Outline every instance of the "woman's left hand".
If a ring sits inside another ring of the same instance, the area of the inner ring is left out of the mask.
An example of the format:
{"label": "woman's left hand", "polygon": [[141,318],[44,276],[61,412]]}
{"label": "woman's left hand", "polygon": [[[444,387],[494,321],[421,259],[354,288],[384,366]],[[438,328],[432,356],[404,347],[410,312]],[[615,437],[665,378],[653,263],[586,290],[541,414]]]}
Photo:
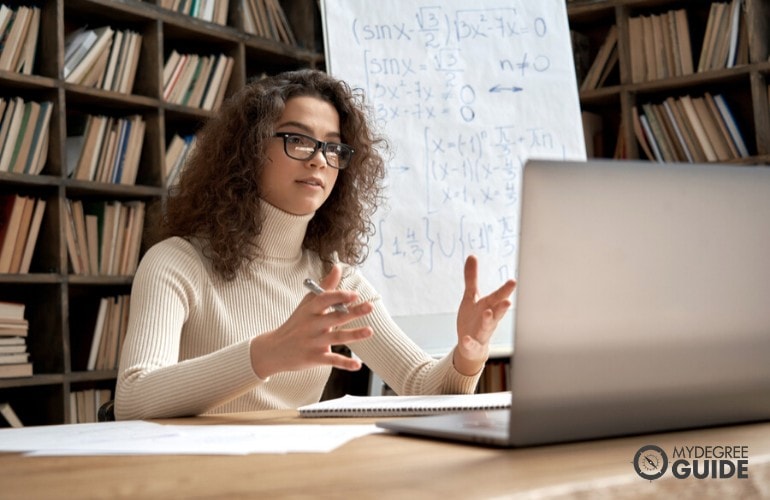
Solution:
{"label": "woman's left hand", "polygon": [[483,367],[489,355],[489,342],[500,320],[512,304],[510,297],[516,285],[515,280],[509,280],[489,295],[479,298],[478,285],[478,262],[476,256],[469,256],[466,260],[464,269],[465,291],[459,307],[457,318],[457,327],[458,343],[454,353],[454,366],[461,373],[468,376],[477,374]]}

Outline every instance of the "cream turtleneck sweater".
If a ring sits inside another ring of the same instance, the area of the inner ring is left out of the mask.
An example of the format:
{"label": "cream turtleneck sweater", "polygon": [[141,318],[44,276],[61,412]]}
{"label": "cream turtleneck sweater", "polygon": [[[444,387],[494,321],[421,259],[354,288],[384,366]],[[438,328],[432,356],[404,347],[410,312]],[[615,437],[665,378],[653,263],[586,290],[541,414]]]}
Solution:
{"label": "cream turtleneck sweater", "polygon": [[[316,253],[301,248],[307,226],[313,214],[295,217],[263,202],[266,218],[258,243],[264,255],[240,272],[234,281],[225,282],[216,276],[198,247],[181,238],[170,238],[155,245],[144,255],[134,278],[128,329],[121,355],[114,410],[118,419],[158,418],[213,413],[295,408],[318,401],[331,371],[329,367],[283,372],[261,380],[252,370],[249,346],[253,337],[275,329],[286,321],[307,292],[302,283],[305,278],[321,279],[324,274],[322,263]],[[344,267],[340,288],[357,291],[361,299],[373,302],[374,311],[348,325],[353,326],[369,325],[374,333],[371,338],[350,344],[351,350],[399,394],[471,393],[476,385],[479,376],[467,377],[454,370],[451,353],[439,360],[429,357],[401,331],[391,318],[376,291],[354,268]],[[436,332],[442,335],[454,335],[450,332]]]}

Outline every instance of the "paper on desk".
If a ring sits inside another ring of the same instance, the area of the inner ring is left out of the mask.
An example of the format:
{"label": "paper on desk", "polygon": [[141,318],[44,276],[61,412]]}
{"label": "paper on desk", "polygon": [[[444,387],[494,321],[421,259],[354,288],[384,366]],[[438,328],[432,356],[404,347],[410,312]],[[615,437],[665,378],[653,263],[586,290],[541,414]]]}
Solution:
{"label": "paper on desk", "polygon": [[255,453],[322,453],[329,452],[355,438],[382,431],[373,425],[206,425],[199,426],[165,425],[141,421],[123,421],[88,424],[77,424],[6,429],[0,429],[0,452],[22,452],[30,456],[63,455],[130,455],[163,454],[239,455]]}

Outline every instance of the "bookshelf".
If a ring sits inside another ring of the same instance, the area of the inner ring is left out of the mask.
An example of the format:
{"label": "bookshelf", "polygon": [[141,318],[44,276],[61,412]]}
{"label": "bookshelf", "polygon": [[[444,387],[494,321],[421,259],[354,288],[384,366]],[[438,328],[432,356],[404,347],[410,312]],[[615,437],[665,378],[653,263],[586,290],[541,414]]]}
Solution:
{"label": "bookshelf", "polygon": [[[768,30],[770,23],[770,0],[743,0],[741,7],[746,51],[731,68],[722,63],[698,70],[700,57],[709,40],[726,40],[727,34],[709,35],[709,19],[713,3],[696,0],[577,0],[568,2],[568,13],[571,29],[577,32],[576,36],[588,41],[588,55],[584,59],[595,60],[611,28],[615,25],[617,32],[617,62],[605,71],[602,86],[581,89],[579,94],[582,110],[591,113],[595,124],[596,136],[587,127],[586,132],[593,136],[594,156],[636,159],[652,159],[634,131],[634,113],[643,113],[643,106],[662,106],[667,99],[670,104],[683,98],[699,98],[720,95],[729,108],[746,146],[747,155],[733,155],[719,161],[736,164],[753,165],[770,165],[770,107],[768,103],[770,76]],[[639,19],[665,18],[670,11],[679,11],[686,20],[688,35],[681,44],[676,42],[651,47],[657,64],[663,55],[681,57],[672,51],[684,47],[689,40],[693,71],[661,71],[638,72],[638,60],[644,59],[645,41],[672,38],[664,34],[651,37],[637,34]],[[683,153],[663,161],[688,161]],[[728,12],[733,1],[723,0],[727,7]],[[669,136],[675,135],[676,130],[669,130]]]}
{"label": "bookshelf", "polygon": [[[70,423],[77,420],[74,402],[81,393],[100,393],[114,389],[116,370],[100,368],[88,371],[95,327],[103,299],[129,295],[132,282],[132,271],[111,273],[75,273],[67,245],[68,206],[79,201],[85,207],[119,203],[125,205],[142,203],[150,213],[161,205],[168,183],[165,155],[175,136],[188,137],[215,111],[169,102],[163,98],[163,69],[173,51],[210,56],[222,54],[232,59],[232,70],[223,91],[224,97],[233,93],[253,77],[302,67],[323,68],[323,54],[318,6],[313,0],[280,1],[296,43],[291,44],[245,32],[244,0],[216,1],[216,5],[227,4],[225,24],[171,10],[166,0],[0,0],[13,10],[21,6],[39,8],[39,26],[34,63],[30,72],[0,70],[0,98],[52,103],[44,165],[38,174],[1,171],[0,176],[0,195],[19,195],[46,200],[46,206],[28,273],[0,273],[0,301],[25,303],[29,328],[27,340],[34,376],[17,378],[0,378],[0,403],[8,403],[25,425]],[[68,148],[74,135],[82,134],[88,116],[141,119],[143,127],[135,182],[127,183],[76,179],[68,176]],[[90,28],[109,26],[115,31],[136,33],[142,37],[131,90],[118,91],[73,83],[64,79],[65,39],[83,26]]]}

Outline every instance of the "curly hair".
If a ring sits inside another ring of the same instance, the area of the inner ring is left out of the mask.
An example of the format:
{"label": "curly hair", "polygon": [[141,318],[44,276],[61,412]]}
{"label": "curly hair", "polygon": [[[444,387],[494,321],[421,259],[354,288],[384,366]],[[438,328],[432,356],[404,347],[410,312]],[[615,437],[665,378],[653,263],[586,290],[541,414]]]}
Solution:
{"label": "curly hair", "polygon": [[302,96],[318,97],[332,104],[339,113],[341,140],[355,150],[347,169],[341,170],[331,194],[309,223],[302,247],[316,252],[324,262],[331,263],[336,259],[351,265],[361,263],[366,257],[366,243],[375,230],[371,218],[382,199],[382,183],[385,173],[385,163],[380,151],[387,147],[385,140],[374,132],[367,119],[367,109],[362,92],[355,92],[345,83],[321,71],[308,69],[282,73],[250,82],[224,102],[219,113],[205,123],[197,135],[196,142],[176,185],[170,192],[155,235],[158,239],[176,236],[187,239],[196,238],[203,242],[204,255],[211,260],[214,271],[225,280],[233,280],[240,269],[260,256],[255,242],[263,227],[260,199],[263,195],[260,181],[267,157],[267,145],[275,133],[275,126],[290,98]]}

